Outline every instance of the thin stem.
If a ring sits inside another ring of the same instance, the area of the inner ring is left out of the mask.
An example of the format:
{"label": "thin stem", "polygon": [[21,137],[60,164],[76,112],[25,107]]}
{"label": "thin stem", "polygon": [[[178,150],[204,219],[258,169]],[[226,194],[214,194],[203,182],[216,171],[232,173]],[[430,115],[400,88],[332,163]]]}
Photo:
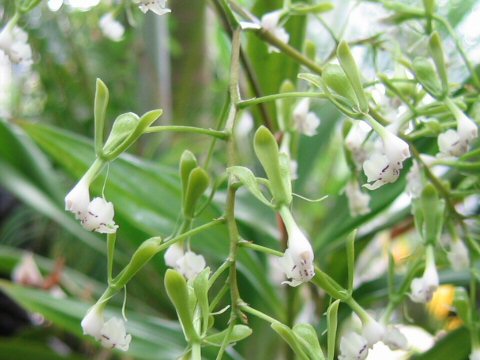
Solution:
{"label": "thin stem", "polygon": [[267,322],[272,324],[276,323],[280,323],[279,321],[274,318],[271,317],[262,312],[255,309],[251,307],[246,304],[242,304],[240,307],[241,309],[242,310],[255,316]]}
{"label": "thin stem", "polygon": [[313,92],[309,91],[310,92],[289,92],[269,95],[255,98],[251,99],[243,100],[237,103],[237,109],[241,109],[261,103],[269,102],[281,99],[290,98],[303,98],[307,97],[312,98],[326,99],[328,98],[325,94],[317,92]]}
{"label": "thin stem", "polygon": [[196,342],[195,341],[192,345],[192,349],[191,351],[192,355],[191,359],[194,360],[200,360],[202,359],[201,354],[201,347],[200,343]]}
{"label": "thin stem", "polygon": [[225,261],[213,274],[210,278],[208,284],[209,289],[215,282],[222,273],[230,266],[230,262],[229,261]]}
{"label": "thin stem", "polygon": [[240,241],[238,244],[240,247],[249,248],[253,250],[265,253],[271,255],[279,257],[283,257],[281,256],[285,255],[281,252],[270,248],[255,244],[251,242],[247,241]]}
{"label": "thin stem", "polygon": [[115,249],[116,233],[111,233],[113,234],[107,234],[107,273],[108,285],[111,285],[113,279],[112,275],[113,271],[113,262]]}
{"label": "thin stem", "polygon": [[229,134],[224,131],[217,131],[219,130],[201,128],[190,126],[178,126],[170,125],[168,126],[152,126],[146,129],[143,133],[156,133],[169,131],[173,132],[192,133],[207,135],[220,139],[225,140],[229,138]]}
{"label": "thin stem", "polygon": [[235,202],[235,198],[236,188],[231,186],[230,186],[228,190],[227,197],[226,212],[225,216],[229,232],[230,242],[229,260],[230,264],[229,273],[229,280],[231,299],[232,313],[237,313],[238,309],[238,305],[240,301],[240,298],[237,281],[236,264],[236,260],[238,249],[238,243],[240,239],[234,215]]}

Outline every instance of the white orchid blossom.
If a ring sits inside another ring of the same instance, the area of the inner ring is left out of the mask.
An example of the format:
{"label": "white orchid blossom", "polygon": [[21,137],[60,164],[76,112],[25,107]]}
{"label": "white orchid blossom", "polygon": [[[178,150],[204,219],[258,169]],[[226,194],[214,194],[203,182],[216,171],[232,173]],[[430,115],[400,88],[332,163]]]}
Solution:
{"label": "white orchid blossom", "polygon": [[341,338],[340,343],[340,355],[338,356],[338,360],[362,360],[366,359],[369,350],[367,340],[355,332],[351,331]]}
{"label": "white orchid blossom", "polygon": [[89,184],[83,177],[65,197],[65,210],[69,211],[75,214],[75,219],[82,219],[86,216],[90,202],[89,188]]}
{"label": "white orchid blossom", "polygon": [[32,64],[32,52],[30,47],[28,43],[28,36],[26,32],[20,28],[15,25],[17,19],[13,18],[10,22],[6,24],[4,28],[0,32],[0,52],[2,52],[9,58],[12,63]]}
{"label": "white orchid blossom", "polygon": [[385,128],[381,128],[381,132],[377,131],[382,138],[384,155],[375,153],[363,164],[363,168],[368,181],[374,183],[364,185],[367,189],[372,190],[377,189],[385,184],[395,182],[398,178],[403,167],[403,161],[409,157],[410,157],[410,153],[408,144],[397,136],[392,133]]}
{"label": "white orchid blossom", "polygon": [[114,216],[114,208],[112,203],[107,201],[103,198],[97,197],[92,200],[89,204],[87,214],[82,218],[81,222],[84,228],[90,231],[95,231],[101,233],[115,233],[118,227],[114,222],[113,218]]}
{"label": "white orchid blossom", "polygon": [[450,129],[439,135],[437,141],[440,152],[440,156],[450,156],[457,157],[463,155],[469,150],[469,146],[472,140],[478,137],[478,128],[475,122],[462,112],[453,101],[447,99],[446,103],[449,108],[456,119],[457,123],[457,130]]}
{"label": "white orchid blossom", "polygon": [[88,310],[81,323],[84,335],[89,335],[100,341],[103,346],[111,349],[116,348],[123,351],[127,351],[131,340],[131,335],[126,333],[126,330],[124,321],[115,317],[111,318],[106,323],[104,320],[104,310],[102,306],[97,303]]}
{"label": "white orchid blossom", "polygon": [[316,114],[309,111],[309,107],[310,101],[308,98],[304,98],[296,105],[293,111],[293,116],[295,127],[298,132],[306,136],[313,136],[317,133],[317,129],[320,124],[320,120]]}
{"label": "white orchid blossom", "polygon": [[171,9],[167,8],[166,7],[166,0],[141,0],[138,5],[140,10],[144,13],[145,13],[150,10],[151,11],[160,16],[171,12]]}
{"label": "white orchid blossom", "polygon": [[372,318],[369,318],[364,324],[362,330],[362,335],[366,340],[369,347],[371,347],[378,342],[383,340],[386,330],[384,326]]}
{"label": "white orchid blossom", "polygon": [[164,257],[166,265],[175,269],[179,271],[187,280],[193,279],[205,268],[206,262],[203,256],[190,251],[185,252],[182,245],[175,243],[166,250]]}
{"label": "white orchid blossom", "polygon": [[434,293],[437,289],[439,285],[439,281],[438,274],[436,268],[434,255],[434,251],[432,246],[427,246],[426,255],[426,265],[424,273],[422,277],[413,279],[411,286],[411,292],[410,297],[412,301],[420,303],[425,303],[429,302],[432,298]]}
{"label": "white orchid blossom", "polygon": [[120,22],[116,20],[111,12],[109,12],[101,17],[99,24],[100,28],[102,32],[105,36],[113,41],[117,42],[121,40],[123,36],[125,31],[124,26]]}
{"label": "white orchid blossom", "polygon": [[401,350],[406,350],[408,347],[408,341],[404,334],[395,326],[388,326],[386,329],[385,333],[382,340],[384,344],[388,346],[392,351],[403,349]]}
{"label": "white orchid blossom", "polygon": [[100,333],[100,341],[102,345],[106,348],[115,348],[124,351],[128,351],[132,336],[126,332],[125,324],[124,320],[114,317],[103,324]]}
{"label": "white orchid blossom", "polygon": [[345,193],[348,200],[350,213],[352,217],[368,214],[370,210],[369,206],[370,198],[369,194],[362,192],[356,180],[351,180],[353,181],[349,181],[345,189]]}
{"label": "white orchid blossom", "polygon": [[280,211],[280,213],[284,221],[288,235],[288,247],[285,252],[283,257],[280,258],[279,261],[287,278],[292,280],[282,282],[282,284],[287,284],[293,287],[295,287],[305,282],[310,281],[315,274],[313,262],[314,258],[313,250],[310,243],[304,234],[296,224],[288,208],[283,207]]}
{"label": "white orchid blossom", "polygon": [[470,353],[469,358],[469,360],[480,360],[480,349],[475,349]]}
{"label": "white orchid blossom", "polygon": [[[284,43],[288,43],[289,39],[289,35],[284,28],[279,25],[280,18],[283,12],[282,10],[277,10],[266,14],[262,16],[261,21],[261,25],[263,29],[269,32],[279,40]],[[277,48],[271,45],[268,45],[268,52],[280,52]]]}

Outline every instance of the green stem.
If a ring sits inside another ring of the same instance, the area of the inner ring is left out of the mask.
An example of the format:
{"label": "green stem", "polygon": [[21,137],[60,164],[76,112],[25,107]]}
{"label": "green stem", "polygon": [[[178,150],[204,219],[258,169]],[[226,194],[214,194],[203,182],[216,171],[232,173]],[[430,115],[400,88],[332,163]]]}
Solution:
{"label": "green stem", "polygon": [[112,285],[113,276],[112,278],[113,268],[113,262],[115,249],[116,233],[111,233],[113,234],[107,234],[107,273],[108,285]]}
{"label": "green stem", "polygon": [[328,98],[325,94],[317,92],[307,91],[309,92],[288,92],[264,96],[251,99],[243,100],[237,103],[237,108],[241,109],[261,103],[269,102],[281,99],[290,98],[303,98],[308,97],[313,98],[326,99]]}
{"label": "green stem", "polygon": [[101,159],[97,158],[92,164],[83,176],[81,180],[85,179],[85,181],[89,184],[91,184],[98,176],[104,167],[107,163],[107,162]]}
{"label": "green stem", "polygon": [[192,349],[191,351],[192,355],[191,359],[194,360],[200,360],[202,359],[201,354],[201,344],[197,342],[194,342],[192,345]]}
{"label": "green stem", "polygon": [[230,186],[228,190],[227,197],[226,212],[225,216],[229,232],[230,242],[229,260],[230,264],[229,273],[229,280],[231,299],[232,313],[237,314],[240,298],[237,281],[236,264],[236,260],[238,249],[238,243],[240,239],[234,215],[235,202],[235,198],[236,188],[231,186]]}
{"label": "green stem", "polygon": [[240,247],[249,248],[253,250],[265,253],[271,255],[279,257],[283,257],[281,256],[285,255],[281,252],[270,248],[255,244],[251,242],[247,241],[240,241],[238,244]]}
{"label": "green stem", "polygon": [[208,282],[208,287],[210,288],[216,281],[221,274],[230,266],[230,262],[229,261],[225,261],[213,274],[210,278]]}
{"label": "green stem", "polygon": [[170,125],[168,126],[152,126],[146,129],[143,133],[157,133],[166,131],[186,133],[193,133],[207,135],[224,140],[228,140],[229,134],[224,131],[217,131],[219,130],[201,128],[190,126],[178,126]]}
{"label": "green stem", "polygon": [[362,322],[362,324],[366,325],[372,319],[370,315],[365,311],[363,307],[358,304],[352,297],[351,297],[343,301],[353,310],[351,311],[353,311],[358,315]]}
{"label": "green stem", "polygon": [[304,55],[296,49],[280,40],[268,31],[262,29],[255,32],[255,34],[265,41],[279,49],[279,50],[299,63],[303,65],[318,75],[322,75],[322,67]]}
{"label": "green stem", "polygon": [[280,323],[279,321],[269,316],[264,313],[253,308],[245,304],[241,304],[240,308],[247,313],[251,314],[267,322],[272,324],[275,323]]}

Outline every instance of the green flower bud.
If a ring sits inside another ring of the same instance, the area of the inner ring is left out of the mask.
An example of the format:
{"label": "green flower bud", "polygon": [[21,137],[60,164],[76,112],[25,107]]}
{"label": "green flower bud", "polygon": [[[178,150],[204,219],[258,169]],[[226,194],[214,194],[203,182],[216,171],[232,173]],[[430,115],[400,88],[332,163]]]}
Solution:
{"label": "green flower bud", "polygon": [[104,153],[108,154],[116,151],[125,140],[133,133],[137,126],[139,122],[139,118],[136,114],[129,112],[131,113],[120,114],[115,120],[108,138],[103,148]]}
{"label": "green flower bud", "polygon": [[165,274],[164,282],[167,294],[175,308],[183,329],[185,336],[189,342],[198,340],[198,335],[195,330],[193,322],[193,314],[190,307],[189,298],[189,293],[187,283],[183,275],[172,269],[168,269]]}
{"label": "green flower bud", "polygon": [[323,68],[322,78],[324,82],[329,88],[342,97],[347,100],[347,104],[351,109],[357,104],[357,100],[352,86],[343,70],[339,65],[335,64],[329,64]]}
{"label": "green flower bud", "polygon": [[325,358],[322,350],[319,343],[317,334],[315,330],[312,325],[308,324],[298,324],[293,327],[293,331],[302,347],[309,359],[316,360],[324,360]]}
{"label": "green flower bud", "polygon": [[449,89],[447,71],[444,58],[444,52],[443,48],[442,41],[438,32],[434,32],[431,36],[429,42],[429,46],[431,55],[433,59],[442,84],[442,96],[448,95]]}
{"label": "green flower bud", "polygon": [[135,252],[127,265],[121,272],[113,281],[112,284],[117,288],[123,288],[138,271],[145,265],[149,262],[152,257],[158,253],[161,249],[160,245],[161,243],[161,238],[155,237],[147,240],[142,243]]}
{"label": "green flower bud", "polygon": [[355,93],[358,103],[360,111],[364,113],[368,113],[368,103],[363,87],[360,73],[353,56],[348,45],[346,41],[341,41],[337,49],[337,57]]}
{"label": "green flower bud", "polygon": [[441,84],[434,67],[430,60],[423,58],[416,58],[413,62],[413,68],[415,72],[417,80],[418,80],[426,91],[431,95],[436,98],[442,98],[442,88]]}
{"label": "green flower bud", "polygon": [[190,174],[192,170],[198,166],[197,160],[195,156],[191,151],[185,150],[182,154],[180,161],[179,170],[182,186],[182,192],[183,202],[185,201],[185,197],[188,184],[188,179]]}
{"label": "green flower bud", "polygon": [[435,245],[439,238],[443,227],[445,203],[444,200],[439,198],[438,193],[433,185],[427,184],[421,194],[420,203],[423,221],[422,226],[419,230],[426,244]]}
{"label": "green flower bud", "polygon": [[200,167],[196,167],[189,174],[187,187],[185,192],[185,196],[183,206],[183,213],[186,218],[194,218],[195,208],[198,201],[208,187],[210,182],[210,178],[208,174],[205,170]]}
{"label": "green flower bud", "polygon": [[290,8],[289,11],[291,15],[299,15],[318,14],[322,13],[327,12],[333,9],[334,7],[333,3],[329,2],[320,2],[322,3],[312,5],[304,3],[293,3]]}
{"label": "green flower bud", "polygon": [[281,336],[284,341],[288,344],[293,351],[298,357],[300,359],[309,359],[302,346],[298,338],[292,330],[287,326],[278,322],[276,322],[271,324],[271,328]]}
{"label": "green flower bud", "polygon": [[254,143],[254,149],[257,156],[265,171],[270,182],[270,190],[273,196],[275,204],[278,208],[282,205],[287,205],[291,203],[292,199],[290,172],[289,164],[285,160],[285,156],[281,156],[279,152],[277,143],[274,137],[266,127],[262,126],[255,132]]}
{"label": "green flower bud", "polygon": [[104,132],[106,111],[109,99],[109,92],[107,87],[101,79],[97,78],[96,83],[96,89],[94,105],[94,122],[95,128],[94,132],[95,138],[95,150],[97,155],[100,155],[102,152],[104,144]]}
{"label": "green flower bud", "polygon": [[333,360],[335,351],[338,320],[338,311],[340,300],[337,300],[330,304],[327,310],[327,329],[328,329],[327,333],[328,339],[327,338],[328,354],[328,360]]}

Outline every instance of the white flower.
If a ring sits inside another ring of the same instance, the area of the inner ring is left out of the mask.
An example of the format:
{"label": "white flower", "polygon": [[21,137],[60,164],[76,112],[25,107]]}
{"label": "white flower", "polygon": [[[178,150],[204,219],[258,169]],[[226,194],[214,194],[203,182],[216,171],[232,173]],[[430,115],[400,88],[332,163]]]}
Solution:
{"label": "white flower", "polygon": [[294,109],[293,113],[293,117],[296,129],[302,134],[308,136],[314,136],[317,132],[316,130],[320,124],[320,120],[315,113],[309,111],[309,105],[310,101],[307,97],[298,103]]}
{"label": "white flower", "polygon": [[113,219],[114,215],[114,210],[112,202],[108,202],[103,198],[97,197],[92,200],[89,205],[87,213],[81,221],[84,228],[90,231],[95,231],[101,233],[115,233],[118,226],[114,223]]}
{"label": "white flower", "polygon": [[184,256],[180,258],[177,262],[176,268],[189,280],[194,278],[205,268],[206,264],[204,257],[193,252],[187,251]]}
{"label": "white flower", "polygon": [[104,324],[101,329],[100,334],[100,340],[102,345],[107,348],[116,348],[123,351],[127,351],[129,347],[131,340],[131,335],[126,333],[125,325],[124,321],[118,318],[113,317]]}
{"label": "white flower", "polygon": [[374,153],[368,160],[363,163],[363,168],[364,172],[367,177],[367,182],[375,182],[372,184],[364,184],[363,186],[370,190],[374,190],[377,189],[385,184],[394,182],[398,179],[400,172],[396,167],[392,166],[387,156]]}
{"label": "white flower", "polygon": [[286,223],[288,234],[288,247],[285,252],[283,257],[279,259],[286,277],[292,280],[282,282],[282,284],[286,284],[295,287],[301,284],[301,283],[310,281],[314,275],[314,267],[313,263],[314,257],[313,251],[310,243],[303,233],[295,223],[289,224]]}
{"label": "white flower", "polygon": [[[283,11],[282,10],[278,10],[266,14],[262,16],[261,21],[261,25],[263,29],[269,32],[279,40],[284,43],[288,43],[289,39],[289,34],[280,26],[278,24]],[[268,52],[280,52],[277,48],[271,45],[268,45]]]}
{"label": "white flower", "polygon": [[100,28],[104,35],[113,41],[119,41],[122,39],[125,30],[122,24],[114,18],[112,13],[110,12],[101,17],[99,24]]}
{"label": "white flower", "polygon": [[459,238],[451,243],[450,247],[450,251],[447,255],[449,261],[452,267],[455,271],[459,271],[468,268],[470,264],[468,250],[464,243]]}
{"label": "white flower", "polygon": [[406,188],[408,194],[414,199],[419,198],[422,192],[424,187],[421,170],[419,165],[417,161],[413,161],[413,164],[408,173],[406,177],[407,181]]}
{"label": "white flower", "polygon": [[457,108],[455,104],[453,104],[451,109],[457,121],[457,130],[450,129],[438,136],[437,140],[441,156],[452,156],[457,157],[463,155],[468,151],[470,142],[474,139],[478,137],[478,129],[476,123]]}
{"label": "white flower", "polygon": [[382,341],[386,345],[392,350],[397,350],[401,349],[406,350],[408,347],[408,343],[407,339],[397,327],[393,326],[388,326],[385,333]]}
{"label": "white flower", "polygon": [[424,273],[422,277],[413,279],[411,286],[411,292],[410,297],[412,301],[420,303],[425,303],[429,302],[432,298],[434,293],[437,289],[439,285],[439,280],[438,275],[435,264],[435,260],[432,246],[428,246],[426,256],[426,265]]}
{"label": "white flower", "polygon": [[41,287],[44,282],[43,278],[33,257],[33,254],[29,253],[25,253],[22,257],[21,261],[17,264],[13,270],[12,275],[12,279],[15,283],[37,287]]}
{"label": "white flower", "polygon": [[12,23],[7,23],[0,33],[0,50],[7,55],[11,62],[16,63],[32,64],[32,54],[30,46],[27,42],[28,36],[26,32],[20,28],[16,26],[12,26]]}
{"label": "white flower", "polygon": [[356,181],[350,181],[345,188],[345,192],[348,199],[349,204],[349,208],[351,216],[354,217],[367,214],[370,212],[369,204],[370,200],[370,196],[368,194],[361,191]]}
{"label": "white flower", "polygon": [[178,243],[174,243],[176,244],[171,245],[166,251],[164,255],[165,264],[170,267],[174,268],[177,266],[177,262],[180,258],[184,256],[184,253],[183,246]]}
{"label": "white flower", "polygon": [[90,308],[85,316],[81,322],[81,325],[83,330],[83,334],[91,336],[98,340],[102,339],[101,338],[101,331],[104,324],[104,315],[103,308],[96,304]]}
{"label": "white flower", "polygon": [[359,171],[362,167],[362,163],[367,159],[367,154],[365,149],[363,145],[369,134],[372,128],[366,123],[367,122],[354,120],[351,128],[348,134],[345,139],[345,145],[350,151],[354,159],[357,168]]}
{"label": "white flower", "polygon": [[403,161],[409,157],[410,157],[410,153],[408,144],[397,136],[385,129],[380,135],[382,137],[384,156],[374,152],[370,159],[364,162],[363,168],[369,182],[375,181],[373,184],[364,184],[365,187],[370,190],[374,190],[387,183],[393,183],[399,178],[400,171],[403,167]]}
{"label": "white flower", "polygon": [[340,343],[340,355],[338,356],[338,360],[363,360],[367,358],[368,352],[368,347],[367,340],[358,334],[354,332],[350,332],[341,338]]}
{"label": "white flower", "polygon": [[126,331],[124,321],[115,317],[112,318],[106,322],[104,320],[104,312],[103,307],[98,304],[94,304],[87,312],[81,323],[84,335],[89,335],[100,341],[103,346],[110,349],[117,348],[123,351],[127,351],[131,340],[131,335],[125,333]]}
{"label": "white flower", "polygon": [[174,268],[180,272],[184,276],[189,280],[194,278],[206,267],[206,262],[203,256],[195,253],[191,251],[184,252],[183,246],[177,243],[168,248],[164,255],[165,262],[167,266]]}
{"label": "white flower", "polygon": [[66,195],[65,200],[65,210],[69,211],[75,214],[76,219],[83,219],[88,212],[88,208],[90,203],[89,186],[88,182],[83,179],[81,179],[70,192]]}
{"label": "white flower", "polygon": [[380,341],[384,338],[385,332],[385,327],[378,322],[372,318],[370,318],[368,322],[365,323],[362,329],[362,335],[365,339],[366,340],[369,347],[373,347],[373,345]]}
{"label": "white flower", "polygon": [[168,8],[166,8],[166,0],[141,0],[138,5],[140,10],[144,13],[145,13],[149,10],[153,12],[158,15],[163,15],[172,11]]}
{"label": "white flower", "polygon": [[480,349],[476,349],[472,351],[469,357],[469,360],[480,360]]}

